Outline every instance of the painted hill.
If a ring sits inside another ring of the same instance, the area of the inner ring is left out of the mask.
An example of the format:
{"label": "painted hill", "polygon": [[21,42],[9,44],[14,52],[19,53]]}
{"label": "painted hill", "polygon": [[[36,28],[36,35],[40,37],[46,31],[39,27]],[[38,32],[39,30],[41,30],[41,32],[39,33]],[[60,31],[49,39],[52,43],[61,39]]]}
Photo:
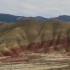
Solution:
{"label": "painted hill", "polygon": [[[45,23],[38,21],[40,20],[32,19],[24,19],[26,20],[22,20],[18,22],[13,24],[8,24],[8,22],[5,26],[4,25],[6,23],[2,23],[4,24],[2,25],[0,25],[1,28],[0,29],[0,56],[13,56],[11,57],[16,56],[16,57],[18,56],[22,56],[25,52],[29,52],[44,53],[55,53],[55,52],[63,54],[68,53],[70,52],[70,23],[68,22],[61,21],[57,20],[50,20],[47,22],[43,22]],[[3,28],[3,26],[5,27]]]}

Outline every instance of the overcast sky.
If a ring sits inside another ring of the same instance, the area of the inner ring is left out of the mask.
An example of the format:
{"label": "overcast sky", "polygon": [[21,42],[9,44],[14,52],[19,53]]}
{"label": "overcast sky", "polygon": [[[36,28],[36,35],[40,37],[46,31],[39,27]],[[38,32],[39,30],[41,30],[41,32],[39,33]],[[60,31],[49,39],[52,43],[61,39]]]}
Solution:
{"label": "overcast sky", "polygon": [[37,16],[50,17],[55,17],[61,15],[70,15],[70,0],[0,0],[0,13],[13,14],[14,15],[27,16]]}

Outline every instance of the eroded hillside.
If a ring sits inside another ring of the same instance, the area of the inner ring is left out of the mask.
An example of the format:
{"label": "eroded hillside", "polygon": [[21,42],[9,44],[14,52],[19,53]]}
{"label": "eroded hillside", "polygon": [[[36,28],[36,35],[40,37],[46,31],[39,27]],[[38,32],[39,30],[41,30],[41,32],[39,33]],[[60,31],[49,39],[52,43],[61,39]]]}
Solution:
{"label": "eroded hillside", "polygon": [[65,22],[57,20],[49,20],[48,22],[44,22],[44,23],[39,21],[35,19],[25,19],[27,20],[23,20],[13,24],[10,24],[6,23],[8,24],[3,23],[3,26],[1,23],[0,28],[0,56],[20,56],[24,55],[25,52],[29,52],[44,53],[57,53],[55,52],[60,53],[69,53],[70,51],[70,24],[69,22]]}

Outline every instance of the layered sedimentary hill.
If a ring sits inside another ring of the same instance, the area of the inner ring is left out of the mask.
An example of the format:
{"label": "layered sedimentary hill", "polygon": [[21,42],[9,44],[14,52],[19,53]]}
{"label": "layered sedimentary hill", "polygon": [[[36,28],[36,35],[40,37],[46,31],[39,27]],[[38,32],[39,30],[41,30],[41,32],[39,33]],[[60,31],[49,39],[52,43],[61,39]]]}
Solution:
{"label": "layered sedimentary hill", "polygon": [[53,53],[57,52],[58,53],[66,53],[70,52],[70,24],[69,22],[65,22],[56,20],[50,20],[47,22],[43,22],[45,23],[38,21],[40,20],[32,19],[25,19],[13,24],[14,23],[10,24],[7,23],[3,24],[5,23],[1,23],[0,28],[0,56],[20,56],[24,55],[25,52],[29,52],[44,53],[49,53],[49,52]]}

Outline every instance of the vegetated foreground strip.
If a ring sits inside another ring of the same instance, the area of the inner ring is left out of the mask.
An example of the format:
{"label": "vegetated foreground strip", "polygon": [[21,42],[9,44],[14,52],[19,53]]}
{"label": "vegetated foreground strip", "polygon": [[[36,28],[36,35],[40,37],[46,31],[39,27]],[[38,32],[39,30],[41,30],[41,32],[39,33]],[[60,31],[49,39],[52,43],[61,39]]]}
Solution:
{"label": "vegetated foreground strip", "polygon": [[[47,69],[45,70],[52,69],[59,69],[69,68],[69,70],[70,70],[70,61],[69,57],[64,57],[66,58],[62,57],[57,57],[53,56],[55,57],[50,56],[46,57],[48,56],[43,57],[45,56],[41,56],[45,59],[41,59],[44,61],[45,60],[47,62],[36,62],[36,60],[34,59],[35,62],[33,62],[35,63],[31,62],[24,64],[24,62],[19,64],[8,64],[10,65],[4,64],[4,65],[0,67],[0,70],[43,70]],[[40,60],[39,58],[38,60]],[[17,63],[17,62],[16,61],[16,63]],[[66,70],[67,70],[68,69],[66,69]]]}
{"label": "vegetated foreground strip", "polygon": [[56,66],[44,65],[39,65],[27,64],[17,64],[15,65],[5,65],[4,67],[0,67],[0,70],[42,70],[46,69],[50,69],[54,68],[52,69],[57,68],[62,68],[69,67],[69,65],[61,65],[57,66],[55,65]]}

